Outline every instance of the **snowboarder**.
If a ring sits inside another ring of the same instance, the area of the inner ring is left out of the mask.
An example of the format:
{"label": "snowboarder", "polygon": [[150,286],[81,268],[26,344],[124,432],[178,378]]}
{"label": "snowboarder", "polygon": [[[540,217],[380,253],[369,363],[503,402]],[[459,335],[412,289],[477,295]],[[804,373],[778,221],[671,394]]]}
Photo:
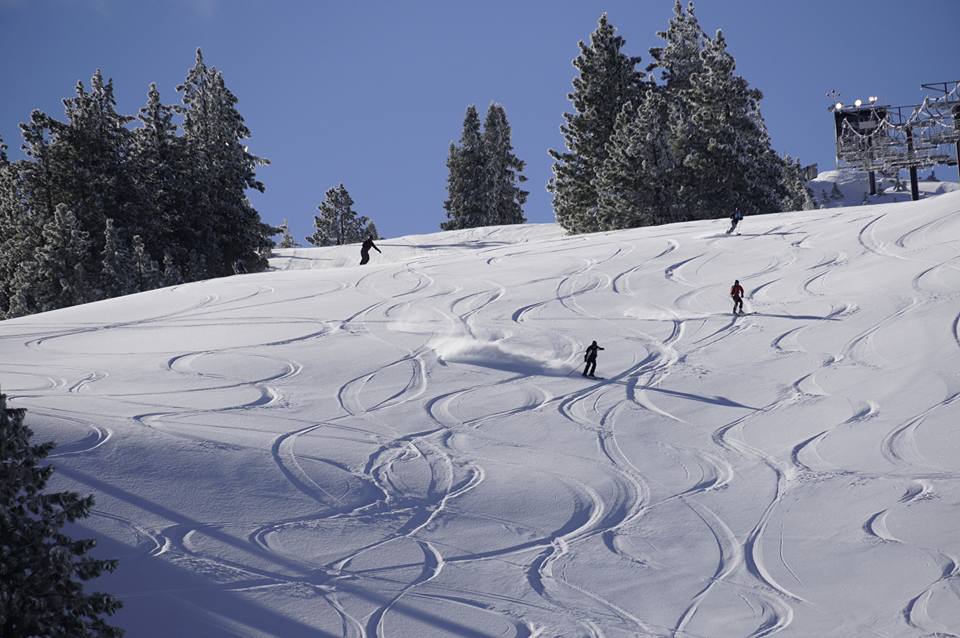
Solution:
{"label": "snowboarder", "polygon": [[242,274],[246,274],[247,270],[241,258],[237,258],[233,264],[233,270],[236,275]]}
{"label": "snowboarder", "polygon": [[371,248],[377,250],[377,252],[382,254],[382,252],[375,244],[372,237],[368,235],[366,239],[363,241],[361,249],[361,258],[360,265],[364,265],[368,263],[370,258],[369,252]]}
{"label": "snowboarder", "polygon": [[734,302],[733,314],[743,314],[743,300],[744,290],[742,286],[740,285],[739,280],[736,280],[731,288],[730,294]]}
{"label": "snowboarder", "polygon": [[725,233],[729,235],[733,233],[737,226],[739,222],[743,219],[743,215],[738,206],[730,217],[731,221],[731,225],[730,229]]}
{"label": "snowboarder", "polygon": [[599,346],[596,340],[594,340],[591,345],[587,347],[584,358],[586,365],[582,376],[591,378],[595,378],[594,374],[595,372],[597,355],[599,350],[604,350],[604,348]]}

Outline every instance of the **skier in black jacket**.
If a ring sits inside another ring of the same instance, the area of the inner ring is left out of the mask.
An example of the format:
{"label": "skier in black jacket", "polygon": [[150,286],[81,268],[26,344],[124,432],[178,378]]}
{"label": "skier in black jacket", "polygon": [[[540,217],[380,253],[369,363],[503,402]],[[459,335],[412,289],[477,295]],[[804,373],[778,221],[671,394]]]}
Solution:
{"label": "skier in black jacket", "polygon": [[594,374],[595,372],[597,355],[599,350],[604,350],[604,348],[599,346],[596,340],[594,340],[591,345],[587,347],[584,358],[586,365],[582,376],[593,378],[595,378]]}
{"label": "skier in black jacket", "polygon": [[368,263],[370,258],[369,252],[371,248],[377,250],[377,252],[382,254],[382,252],[374,243],[372,236],[368,236],[363,242],[361,248],[361,258],[360,265],[364,265]]}

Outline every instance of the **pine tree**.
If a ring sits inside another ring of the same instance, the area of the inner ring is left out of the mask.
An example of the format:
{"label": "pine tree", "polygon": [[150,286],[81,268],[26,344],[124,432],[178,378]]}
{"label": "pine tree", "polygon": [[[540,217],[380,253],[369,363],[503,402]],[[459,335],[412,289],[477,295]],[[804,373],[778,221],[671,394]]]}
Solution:
{"label": "pine tree", "polygon": [[104,244],[101,261],[102,289],[105,296],[110,297],[129,294],[138,290],[136,276],[136,266],[130,250],[117,231],[113,219],[108,218],[105,225],[104,236]]}
{"label": "pine tree", "polygon": [[34,238],[38,241],[43,224],[52,217],[57,203],[63,200],[58,184],[57,176],[61,167],[56,165],[54,160],[53,139],[54,120],[38,110],[33,110],[29,122],[20,124],[24,152],[28,160],[18,164],[18,173],[22,183],[25,196],[25,207],[33,213]]}
{"label": "pine tree", "polygon": [[87,279],[85,271],[85,258],[89,252],[91,244],[87,232],[81,229],[79,221],[65,203],[57,204],[53,218],[44,225],[42,234],[43,240],[34,260],[36,281],[24,285],[36,287],[32,294],[35,304],[35,311],[42,312],[89,301],[93,296],[87,286]]}
{"label": "pine tree", "polygon": [[117,561],[93,559],[87,553],[96,545],[94,540],[75,540],[62,533],[63,524],[87,517],[94,503],[92,496],[83,497],[73,492],[48,493],[46,485],[54,470],[53,466],[42,462],[55,445],[48,443],[31,446],[32,431],[23,423],[25,410],[7,408],[6,395],[0,394],[0,540],[0,635],[9,638],[27,638],[33,636],[68,636],[82,638],[109,638],[122,636],[122,631],[107,624],[103,617],[115,613],[122,605],[117,599],[105,593],[84,593],[82,583],[115,569]]}
{"label": "pine tree", "polygon": [[182,272],[175,259],[171,256],[170,252],[165,252],[162,264],[163,269],[160,278],[160,285],[165,287],[170,286],[177,285],[183,282],[183,277]]}
{"label": "pine tree", "polygon": [[365,216],[359,216],[353,209],[354,202],[342,182],[335,188],[329,189],[325,194],[324,200],[319,206],[320,215],[315,216],[314,224],[315,230],[314,234],[305,239],[313,245],[320,246],[342,245],[361,241],[369,234],[376,240],[376,229],[372,222]]}
{"label": "pine tree", "polygon": [[0,320],[8,314],[13,292],[11,288],[13,275],[20,261],[30,256],[32,246],[27,244],[29,232],[28,216],[21,191],[21,181],[18,164],[9,162],[6,152],[7,146],[0,137]]}
{"label": "pine tree", "polygon": [[673,190],[672,178],[675,168],[670,148],[667,124],[668,106],[664,93],[659,91],[648,91],[640,107],[635,109],[630,102],[625,105],[618,119],[615,131],[609,143],[608,156],[596,182],[599,195],[598,219],[602,229],[617,229],[658,224],[674,221]]}
{"label": "pine tree", "polygon": [[182,114],[187,166],[185,176],[191,186],[187,206],[194,217],[198,240],[192,248],[205,255],[206,270],[215,275],[231,275],[233,263],[238,259],[258,268],[267,266],[260,253],[261,247],[272,245],[269,235],[273,229],[262,222],[246,196],[247,189],[263,191],[265,186],[255,176],[256,167],[270,163],[250,153],[243,142],[251,135],[236,107],[237,99],[226,86],[221,73],[204,62],[202,53],[198,48],[194,65],[183,84],[176,89],[182,94],[183,105],[177,109]]}
{"label": "pine tree", "polygon": [[377,229],[373,221],[364,216],[361,216],[361,222],[360,226],[362,229],[360,235],[361,240],[368,237],[374,240],[380,239]]}
{"label": "pine tree", "polygon": [[282,223],[278,227],[282,234],[282,237],[278,245],[279,248],[297,248],[299,245],[293,236],[289,231],[288,223],[285,218]]}
{"label": "pine tree", "polygon": [[[183,105],[177,108],[162,104],[156,85],[151,85],[145,106],[139,111],[139,127],[132,131],[127,127],[134,118],[117,113],[113,84],[98,69],[88,89],[78,82],[74,95],[64,101],[66,119],[61,122],[37,110],[21,128],[26,160],[12,164],[4,156],[0,164],[0,316],[15,316],[60,307],[106,294],[117,294],[126,287],[104,272],[104,257],[112,261],[118,237],[142,237],[138,288],[155,286],[166,277],[196,279],[231,273],[233,261],[240,258],[251,270],[265,266],[274,228],[262,222],[247,197],[248,189],[264,190],[254,171],[266,162],[249,153],[243,143],[250,134],[236,108],[237,101],[216,69],[207,66],[198,50],[196,63],[182,86]],[[67,205],[77,233],[85,233],[84,253],[72,255],[84,281],[61,277],[51,255],[39,257],[48,239],[43,235],[65,220],[55,218],[58,205]],[[183,115],[183,136],[179,136],[174,114]],[[56,293],[67,280],[72,288],[56,300]],[[106,232],[107,218],[112,220],[113,231]],[[157,264],[163,258],[163,274]]]}
{"label": "pine tree", "polygon": [[152,290],[159,286],[161,275],[157,261],[152,258],[145,245],[143,238],[139,235],[134,235],[132,239],[132,264],[134,269],[136,290],[141,291]]}
{"label": "pine tree", "polygon": [[813,194],[806,183],[799,160],[794,160],[788,155],[783,158],[783,184],[785,196],[781,205],[781,210],[788,211],[809,210],[814,209],[816,205],[813,199]]}
{"label": "pine tree", "polygon": [[690,87],[672,94],[681,103],[671,118],[671,143],[677,162],[684,168],[678,180],[682,188],[680,200],[686,219],[697,219],[728,216],[731,211],[739,207],[746,215],[779,211],[784,194],[781,160],[772,149],[769,137],[759,109],[762,94],[735,73],[735,61],[729,53],[722,33],[718,32],[714,39],[707,39],[700,54],[703,70],[693,75]]}
{"label": "pine tree", "polygon": [[82,263],[86,278],[85,286],[91,289],[98,288],[103,236],[101,232],[109,216],[121,228],[140,225],[140,207],[128,162],[132,135],[126,125],[134,118],[117,113],[112,80],[106,80],[98,69],[92,78],[89,92],[78,81],[74,97],[64,100],[67,121],[63,123],[52,121],[54,170],[59,197],[54,201],[66,204],[76,217],[78,229],[86,232],[89,239]]}
{"label": "pine tree", "polygon": [[500,225],[525,223],[523,207],[529,193],[519,186],[527,180],[523,173],[525,163],[514,154],[511,139],[511,131],[504,108],[498,104],[491,104],[486,115],[482,137],[482,143],[484,174],[484,202],[483,225]]}
{"label": "pine tree", "polygon": [[613,133],[618,115],[626,102],[639,100],[645,86],[635,68],[641,58],[627,56],[621,51],[625,43],[603,13],[596,30],[591,34],[589,45],[579,42],[580,54],[572,63],[580,74],[573,81],[574,91],[568,95],[574,113],[564,113],[565,124],[561,127],[567,151],[549,150],[554,160],[553,175],[547,189],[553,194],[553,203],[557,222],[570,233],[591,232],[601,228],[597,219],[598,197],[595,181],[607,156],[607,143]]}
{"label": "pine tree", "polygon": [[695,219],[699,214],[700,175],[688,160],[688,146],[700,133],[692,116],[697,109],[691,91],[694,79],[703,73],[703,61],[701,55],[707,38],[696,17],[693,3],[689,2],[686,9],[676,0],[674,6],[674,14],[670,20],[667,29],[657,34],[664,42],[662,46],[649,49],[652,60],[646,71],[653,73],[663,83],[655,89],[662,93],[668,105],[666,125],[674,168],[670,177],[673,193],[675,219]]}
{"label": "pine tree", "polygon": [[131,153],[131,163],[140,192],[141,218],[138,224],[124,229],[131,234],[138,234],[144,237],[146,244],[153,247],[156,255],[167,253],[178,263],[185,262],[188,249],[197,242],[193,227],[187,218],[186,205],[189,190],[185,173],[186,146],[183,139],[177,137],[177,127],[174,121],[174,107],[162,103],[156,84],[150,84],[146,105],[140,109],[138,119],[141,126],[134,131]]}
{"label": "pine tree", "polygon": [[659,78],[668,92],[675,93],[689,89],[695,76],[701,73],[703,66],[700,54],[707,39],[695,15],[693,1],[689,2],[685,11],[680,0],[675,0],[674,13],[665,31],[658,32],[657,36],[664,40],[663,46],[649,49],[653,61],[647,68],[648,72],[659,71]]}
{"label": "pine tree", "polygon": [[441,229],[448,230],[477,227],[483,225],[485,208],[484,188],[485,184],[483,142],[480,119],[475,106],[470,104],[466,111],[459,145],[451,144],[447,163],[448,171],[447,189],[448,197],[443,206],[447,215],[447,220],[441,224]]}
{"label": "pine tree", "polygon": [[198,281],[209,277],[210,275],[207,265],[207,260],[203,253],[195,248],[191,248],[188,253],[185,279],[188,281]]}

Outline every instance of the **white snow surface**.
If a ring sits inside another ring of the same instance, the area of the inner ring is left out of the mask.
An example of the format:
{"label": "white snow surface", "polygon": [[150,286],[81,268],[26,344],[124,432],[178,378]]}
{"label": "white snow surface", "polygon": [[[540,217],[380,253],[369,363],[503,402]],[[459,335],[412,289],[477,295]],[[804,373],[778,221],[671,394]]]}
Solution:
{"label": "white snow surface", "polygon": [[[0,322],[0,382],[41,440],[57,439],[53,487],[95,494],[95,511],[70,532],[99,539],[98,555],[120,559],[119,569],[93,585],[120,594],[125,607],[114,619],[134,637],[151,636],[838,636],[946,636],[960,633],[960,192],[915,202],[746,217],[737,236],[725,236],[726,219],[565,238],[554,224],[488,228],[382,241],[369,266],[356,266],[357,247],[281,251],[271,272],[211,280]],[[581,377],[582,351],[595,338],[601,346],[597,381]],[[735,277],[745,285],[748,315],[734,318],[728,293]]]}

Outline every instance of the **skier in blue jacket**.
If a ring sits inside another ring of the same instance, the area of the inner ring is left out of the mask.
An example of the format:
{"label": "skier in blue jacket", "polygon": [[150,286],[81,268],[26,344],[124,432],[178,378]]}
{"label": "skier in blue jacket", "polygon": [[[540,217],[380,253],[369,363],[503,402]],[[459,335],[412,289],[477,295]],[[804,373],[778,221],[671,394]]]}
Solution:
{"label": "skier in blue jacket", "polygon": [[725,233],[729,235],[733,233],[737,226],[739,222],[743,219],[743,215],[738,206],[730,217],[731,221],[731,225],[730,229]]}

